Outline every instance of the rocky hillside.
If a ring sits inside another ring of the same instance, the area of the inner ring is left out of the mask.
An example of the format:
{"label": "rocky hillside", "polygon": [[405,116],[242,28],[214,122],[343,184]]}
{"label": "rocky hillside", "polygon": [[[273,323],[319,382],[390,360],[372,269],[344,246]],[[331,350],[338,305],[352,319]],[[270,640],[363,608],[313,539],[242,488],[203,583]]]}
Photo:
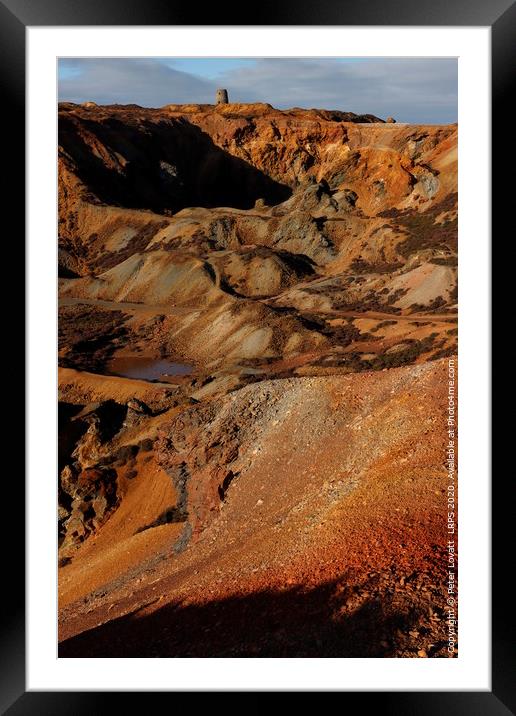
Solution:
{"label": "rocky hillside", "polygon": [[443,480],[444,423],[441,419],[447,361],[457,347],[457,126],[418,126],[385,122],[373,116],[323,110],[277,110],[267,105],[170,105],[159,108],[60,104],[59,109],[59,415],[60,653],[65,656],[445,656],[443,556],[445,550]]}
{"label": "rocky hillside", "polygon": [[116,467],[122,504],[93,540],[86,540],[60,574],[62,656],[417,656],[421,651],[430,656],[446,656],[444,612],[446,598],[441,586],[444,563],[442,513],[444,498],[442,457],[446,436],[441,414],[442,383],[446,374],[445,360],[434,363],[359,376],[295,379],[258,383],[207,404],[194,405],[162,421],[153,451],[144,442],[153,418],[143,416],[131,435],[132,450],[104,446],[104,462]]}

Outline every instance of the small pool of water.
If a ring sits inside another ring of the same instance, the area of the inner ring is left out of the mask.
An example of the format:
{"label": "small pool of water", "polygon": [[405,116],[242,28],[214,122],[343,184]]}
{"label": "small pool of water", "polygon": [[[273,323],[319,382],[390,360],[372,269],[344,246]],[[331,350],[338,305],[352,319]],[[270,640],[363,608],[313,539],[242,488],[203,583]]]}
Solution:
{"label": "small pool of water", "polygon": [[165,380],[169,377],[174,377],[187,375],[191,373],[194,369],[192,365],[173,362],[167,359],[160,359],[145,357],[116,357],[110,360],[106,367],[106,374],[148,381],[159,380]]}

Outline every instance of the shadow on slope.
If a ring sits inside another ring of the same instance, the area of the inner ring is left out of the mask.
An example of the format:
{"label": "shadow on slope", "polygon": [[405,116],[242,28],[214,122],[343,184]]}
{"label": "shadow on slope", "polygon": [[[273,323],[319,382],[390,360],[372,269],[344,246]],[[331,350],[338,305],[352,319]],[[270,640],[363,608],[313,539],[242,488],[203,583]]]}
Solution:
{"label": "shadow on slope", "polygon": [[274,205],[290,198],[291,188],[279,183],[243,160],[232,155],[215,145],[209,135],[196,126],[182,119],[161,120],[157,122],[139,121],[128,116],[126,122],[110,116],[93,120],[85,119],[61,111],[59,117],[59,145],[66,161],[72,162],[71,168],[97,199],[104,203],[129,208],[150,209],[159,213],[175,212],[188,206],[216,207],[223,206],[248,209],[253,207],[258,198],[264,199],[266,204]]}
{"label": "shadow on slope", "polygon": [[[150,614],[139,616],[138,610],[64,641],[59,646],[59,657],[392,657],[408,647],[415,657],[414,644],[408,644],[408,631],[424,618],[429,608],[418,596],[384,592],[379,596],[371,596],[371,581],[357,589],[344,586],[340,581],[331,581],[310,590],[295,588],[279,592],[264,591],[200,605],[169,604]],[[433,652],[428,655],[445,656],[444,641],[433,638]]]}

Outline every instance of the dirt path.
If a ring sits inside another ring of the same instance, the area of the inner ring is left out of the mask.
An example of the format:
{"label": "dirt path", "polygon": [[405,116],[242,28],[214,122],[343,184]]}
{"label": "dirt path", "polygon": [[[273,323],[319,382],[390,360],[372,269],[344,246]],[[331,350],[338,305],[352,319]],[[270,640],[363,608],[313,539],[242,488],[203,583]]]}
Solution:
{"label": "dirt path", "polygon": [[[83,304],[92,305],[111,310],[119,310],[143,314],[158,314],[162,313],[180,315],[187,315],[194,309],[190,307],[179,307],[168,304],[162,305],[145,304],[126,302],[120,302],[89,298],[73,298],[67,297],[59,299],[59,306]],[[386,320],[433,323],[455,323],[458,317],[457,313],[443,314],[423,314],[415,313],[404,315],[373,311],[359,312],[335,310],[327,314],[333,318],[367,318],[381,321]]]}
{"label": "dirt path", "polygon": [[455,323],[457,320],[457,314],[419,314],[415,313],[406,315],[368,311],[359,313],[350,311],[335,311],[330,314],[333,317],[346,318],[350,317],[358,319],[363,318],[375,319],[380,321],[385,320],[400,322],[400,321],[434,323]]}
{"label": "dirt path", "polygon": [[66,306],[82,304],[96,306],[110,310],[119,310],[129,312],[144,314],[160,314],[165,313],[169,315],[173,314],[180,315],[187,315],[193,310],[192,307],[177,307],[169,304],[163,305],[156,305],[140,303],[111,301],[99,299],[89,298],[61,297],[59,300],[59,306]]}

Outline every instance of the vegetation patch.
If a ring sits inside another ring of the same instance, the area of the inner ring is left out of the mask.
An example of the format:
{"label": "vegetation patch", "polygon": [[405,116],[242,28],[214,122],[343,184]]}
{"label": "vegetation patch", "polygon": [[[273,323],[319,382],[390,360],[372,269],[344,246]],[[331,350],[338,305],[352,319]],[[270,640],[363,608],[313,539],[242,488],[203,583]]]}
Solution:
{"label": "vegetation patch", "polygon": [[376,327],[370,329],[371,334],[372,333],[376,333],[377,331],[389,326],[398,324],[396,320],[386,320],[379,323],[375,326]]}
{"label": "vegetation patch", "polygon": [[129,316],[120,311],[104,311],[95,307],[84,304],[59,307],[58,336],[59,366],[97,372],[103,367],[116,348],[128,340],[130,332],[124,324],[128,320]]}
{"label": "vegetation patch", "polygon": [[404,263],[398,262],[391,262],[383,261],[375,263],[368,262],[361,257],[356,257],[352,262],[350,267],[354,274],[381,274],[392,273],[402,267]]}
{"label": "vegetation patch", "polygon": [[390,209],[380,213],[379,216],[392,219],[399,230],[406,233],[407,237],[395,247],[400,255],[406,258],[424,249],[440,249],[448,253],[457,253],[458,222],[456,218],[437,224],[436,219],[442,213],[456,209],[457,203],[457,193],[452,193],[439,203],[434,205],[425,212],[419,212],[412,210],[401,211],[397,209]]}

